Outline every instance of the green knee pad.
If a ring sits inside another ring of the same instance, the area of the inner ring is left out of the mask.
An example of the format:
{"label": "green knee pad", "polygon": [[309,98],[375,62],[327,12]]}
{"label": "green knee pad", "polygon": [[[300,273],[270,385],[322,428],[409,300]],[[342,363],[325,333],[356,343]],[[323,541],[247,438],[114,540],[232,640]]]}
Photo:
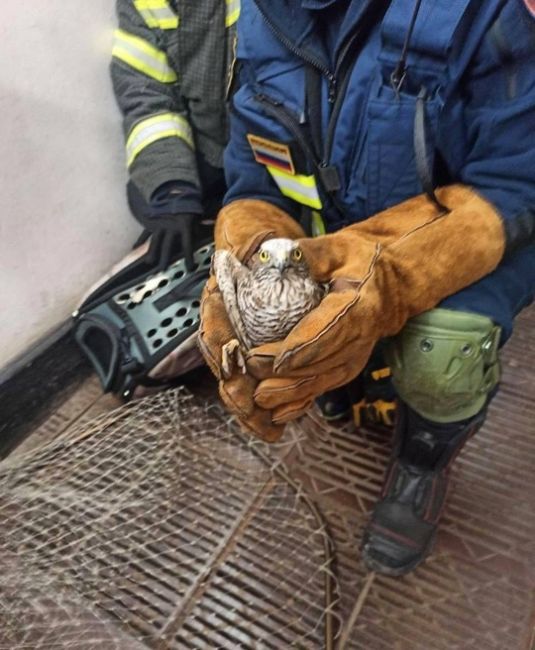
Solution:
{"label": "green knee pad", "polygon": [[482,409],[489,394],[498,383],[500,376],[498,349],[501,329],[488,318],[477,314],[440,309],[433,309],[410,320],[399,334],[388,342],[386,353],[386,358],[392,370],[394,385],[401,399],[421,415],[432,421],[445,423],[452,422],[472,417]]}

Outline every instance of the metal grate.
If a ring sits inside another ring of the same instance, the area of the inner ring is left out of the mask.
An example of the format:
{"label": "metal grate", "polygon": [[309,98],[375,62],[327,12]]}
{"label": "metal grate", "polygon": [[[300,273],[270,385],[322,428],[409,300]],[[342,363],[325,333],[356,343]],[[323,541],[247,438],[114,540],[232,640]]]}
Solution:
{"label": "metal grate", "polygon": [[182,391],[131,404],[97,420],[86,419],[77,432],[39,451],[9,458],[0,468],[0,650],[30,650],[34,648],[131,649],[299,648],[315,650],[333,645],[333,628],[338,650],[535,650],[535,524],[533,470],[535,463],[535,308],[521,314],[515,334],[503,353],[503,382],[484,427],[467,445],[453,467],[450,496],[432,556],[411,575],[398,580],[365,573],[358,549],[364,525],[379,493],[391,445],[389,433],[329,427],[314,410],[288,430],[280,443],[270,446],[240,437],[215,408],[200,406]]}
{"label": "metal grate", "polygon": [[290,434],[296,437],[290,472],[301,479],[309,496],[315,500],[327,522],[335,545],[336,572],[341,594],[338,612],[344,624],[340,646],[357,650],[535,650],[535,485],[532,478],[535,465],[535,311],[533,307],[519,317],[515,335],[505,348],[502,356],[503,370],[501,389],[491,406],[488,418],[483,428],[467,445],[453,466],[450,493],[434,551],[430,558],[412,574],[400,579],[369,575],[360,561],[359,547],[363,528],[378,496],[391,447],[390,434],[364,430],[356,431],[353,426],[329,427],[314,410]]}
{"label": "metal grate", "polygon": [[244,442],[214,410],[199,405],[181,389],[130,404],[85,425],[75,433],[29,455],[16,457],[0,466],[0,618],[0,649],[9,650],[36,648],[134,648],[147,646],[162,648],[240,648],[322,647],[332,630],[332,605],[324,599],[331,582],[328,538],[320,516],[292,480],[286,478],[280,466],[272,467],[252,441]]}

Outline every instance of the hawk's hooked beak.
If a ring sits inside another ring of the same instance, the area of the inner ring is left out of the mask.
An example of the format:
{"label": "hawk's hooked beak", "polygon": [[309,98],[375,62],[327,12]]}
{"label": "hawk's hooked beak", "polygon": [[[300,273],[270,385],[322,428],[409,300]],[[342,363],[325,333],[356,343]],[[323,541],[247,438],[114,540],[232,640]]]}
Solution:
{"label": "hawk's hooked beak", "polygon": [[289,266],[290,259],[286,252],[280,252],[275,255],[274,262],[274,266],[280,271],[282,271]]}

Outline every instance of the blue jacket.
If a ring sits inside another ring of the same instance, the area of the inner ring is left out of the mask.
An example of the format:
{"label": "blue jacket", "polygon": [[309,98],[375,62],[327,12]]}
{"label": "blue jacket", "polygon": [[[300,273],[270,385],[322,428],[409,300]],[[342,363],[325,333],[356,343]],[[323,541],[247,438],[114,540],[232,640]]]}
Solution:
{"label": "blue jacket", "polygon": [[337,35],[326,38],[316,11],[304,9],[300,0],[243,0],[238,30],[239,87],[232,100],[231,137],[224,157],[229,190],[225,202],[243,198],[259,198],[278,205],[297,218],[302,204],[321,212],[328,232],[357,221],[423,191],[413,145],[417,95],[425,105],[426,141],[435,184],[458,182],[472,186],[494,204],[504,219],[509,250],[535,242],[535,19],[524,0],[423,0],[408,45],[405,77],[401,80],[399,64],[415,4],[412,0],[353,0]]}

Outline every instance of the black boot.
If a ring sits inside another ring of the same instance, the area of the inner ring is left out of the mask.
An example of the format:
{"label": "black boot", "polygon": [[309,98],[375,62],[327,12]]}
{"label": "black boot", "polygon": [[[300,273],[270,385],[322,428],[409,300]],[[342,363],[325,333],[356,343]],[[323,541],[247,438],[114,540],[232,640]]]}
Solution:
{"label": "black boot", "polygon": [[352,405],[347,387],[346,385],[341,387],[327,392],[317,398],[316,402],[324,419],[331,422],[344,422],[351,419],[352,413]]}
{"label": "black boot", "polygon": [[450,466],[468,438],[478,430],[484,421],[486,409],[470,419],[459,422],[442,424],[429,421],[420,416],[406,405],[400,403],[395,432],[395,449],[385,480],[380,500],[375,507],[363,537],[362,549],[364,562],[369,569],[387,575],[398,576],[412,571],[431,551],[439,520],[445,501],[448,486]]}
{"label": "black boot", "polygon": [[353,418],[357,426],[380,427],[392,428],[393,424],[396,404],[395,400],[396,394],[391,379],[391,371],[386,365],[384,358],[384,344],[378,343],[365,368],[360,375],[346,385],[328,392],[317,398],[316,402],[324,418],[328,421],[344,422]]}

